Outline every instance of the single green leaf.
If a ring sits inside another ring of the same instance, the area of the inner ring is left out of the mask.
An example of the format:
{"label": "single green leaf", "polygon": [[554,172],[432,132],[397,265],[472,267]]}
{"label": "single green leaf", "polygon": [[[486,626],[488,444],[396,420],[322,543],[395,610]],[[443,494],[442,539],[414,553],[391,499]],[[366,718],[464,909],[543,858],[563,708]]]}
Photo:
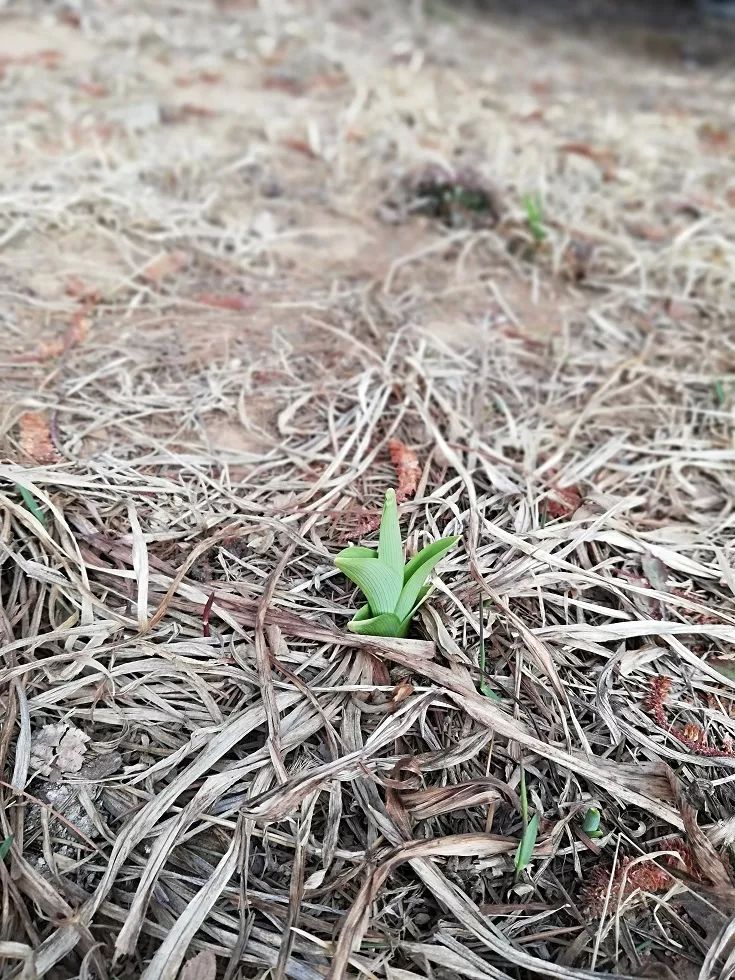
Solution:
{"label": "single green leaf", "polygon": [[402,625],[397,616],[391,613],[384,613],[375,617],[367,619],[359,620],[354,619],[347,624],[347,628],[351,631],[357,634],[390,637],[394,637],[400,635],[399,631]]}
{"label": "single green leaf", "polygon": [[707,660],[708,666],[714,667],[718,672],[732,680],[735,680],[735,660],[729,659],[725,657],[712,657]]}
{"label": "single green leaf", "polygon": [[9,852],[13,842],[13,835],[11,835],[6,838],[0,842],[0,862],[4,859]]}
{"label": "single green leaf", "polygon": [[379,537],[378,554],[379,559],[392,568],[402,576],[403,572],[403,551],[399,523],[398,510],[395,489],[386,490],[381,520]]}
{"label": "single green leaf", "polygon": [[400,621],[400,627],[397,636],[402,637],[402,638],[407,636],[409,632],[415,612],[413,609],[404,619]]}
{"label": "single green leaf", "polygon": [[369,604],[366,603],[354,614],[352,622],[359,622],[371,618],[372,615]]}
{"label": "single green leaf", "polygon": [[334,560],[336,563],[345,557],[349,558],[358,557],[373,558],[377,557],[377,552],[373,549],[360,546],[350,546],[337,554]]}
{"label": "single green leaf", "polygon": [[547,236],[544,225],[543,207],[539,196],[523,195],[522,202],[526,213],[526,217],[528,225],[535,242],[539,244],[543,242]]}
{"label": "single green leaf", "polygon": [[435,548],[432,555],[421,563],[404,585],[397,604],[394,609],[400,619],[404,619],[415,606],[421,589],[432,570],[450,548],[454,545],[456,538],[443,539],[444,545],[439,548]]}
{"label": "single green leaf", "polygon": [[434,556],[439,551],[443,552],[447,550],[455,543],[459,540],[459,536],[448,537],[442,538],[426,546],[406,564],[403,570],[403,580],[405,585],[409,580],[419,567]]}
{"label": "single green leaf", "polygon": [[599,809],[592,807],[586,811],[582,828],[585,833],[590,836],[601,836],[600,828],[601,814]]}
{"label": "single green leaf", "polygon": [[25,488],[17,484],[16,485],[27,508],[31,513],[39,522],[41,525],[46,526],[46,518],[40,506],[36,501],[32,494]]}
{"label": "single green leaf", "polygon": [[538,834],[539,824],[539,815],[535,813],[525,828],[515,855],[515,869],[518,874],[525,869],[531,861]]}
{"label": "single green leaf", "polygon": [[400,574],[380,559],[339,555],[335,563],[344,574],[362,590],[374,615],[394,612],[401,592],[402,581]]}

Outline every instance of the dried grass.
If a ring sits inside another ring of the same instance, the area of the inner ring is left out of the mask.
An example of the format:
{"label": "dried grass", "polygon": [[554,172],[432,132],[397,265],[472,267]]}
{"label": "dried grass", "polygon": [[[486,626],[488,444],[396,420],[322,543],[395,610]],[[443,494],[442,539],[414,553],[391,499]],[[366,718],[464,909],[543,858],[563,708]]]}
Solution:
{"label": "dried grass", "polygon": [[[365,89],[352,9],[321,8],[335,34],[325,41],[309,5],[171,10],[139,4],[129,18],[83,14],[84,35],[114,60],[158,37],[179,64],[197,35],[195,67],[211,76],[211,50],[237,74],[305,50],[339,62],[342,92],[330,74],[287,62],[320,119],[306,125],[304,157],[326,167],[328,188],[345,214],[377,203],[388,165],[404,170],[420,155],[440,164],[463,139],[478,153],[490,127],[496,138],[491,175],[507,198],[530,184],[545,187],[548,243],[535,253],[517,206],[490,229],[400,228],[381,268],[352,279],[306,273],[290,251],[298,234],[263,219],[246,230],[204,206],[249,165],[223,128],[221,157],[204,141],[193,161],[197,115],[178,136],[158,120],[147,135],[116,136],[104,152],[88,148],[43,157],[29,123],[17,123],[54,192],[31,176],[0,204],[8,221],[99,234],[97,214],[128,270],[115,280],[85,273],[61,299],[29,298],[31,329],[10,328],[0,503],[2,839],[13,834],[9,857],[1,863],[0,966],[14,976],[193,977],[245,977],[483,978],[637,976],[668,963],[682,980],[730,969],[735,903],[730,871],[735,681],[727,665],[735,635],[732,511],[735,487],[732,427],[733,339],[726,316],[735,280],[731,213],[715,205],[670,236],[629,234],[618,213],[635,189],[647,221],[682,174],[718,194],[726,163],[683,141],[680,123],[656,113],[645,140],[627,145],[619,114],[567,133],[548,104],[548,129],[510,162],[509,141],[526,97],[507,95],[506,119],[482,102],[479,51],[470,22],[440,23],[424,45],[406,42],[388,6],[373,11],[375,69]],[[412,551],[441,534],[462,534],[410,640],[358,637],[343,631],[356,597],[330,561],[345,539],[369,530],[386,485],[403,486],[402,523]],[[570,244],[595,244],[544,332],[528,328],[528,301],[567,275]],[[294,140],[271,116],[252,139],[262,161],[296,170]],[[513,859],[521,834],[521,771],[541,827],[531,866],[517,877]],[[482,298],[469,337],[434,327],[435,309],[469,321]],[[468,44],[464,74],[442,65],[446,39]],[[438,141],[433,154],[418,153],[408,109]],[[131,192],[131,178],[158,159],[144,204]],[[308,225],[312,243],[336,235],[333,212]],[[173,201],[162,172],[187,145]],[[602,837],[584,833],[584,814],[592,805],[601,811]],[[505,27],[498,62],[512,64],[516,33]],[[711,105],[725,104],[732,82],[716,78]],[[23,280],[23,250],[10,256],[6,271]],[[244,36],[261,36],[260,49],[238,54]],[[563,38],[550,71],[568,70]],[[281,75],[263,98],[285,100]],[[292,107],[282,119],[294,127],[303,114]],[[42,77],[38,97],[62,83]]]}

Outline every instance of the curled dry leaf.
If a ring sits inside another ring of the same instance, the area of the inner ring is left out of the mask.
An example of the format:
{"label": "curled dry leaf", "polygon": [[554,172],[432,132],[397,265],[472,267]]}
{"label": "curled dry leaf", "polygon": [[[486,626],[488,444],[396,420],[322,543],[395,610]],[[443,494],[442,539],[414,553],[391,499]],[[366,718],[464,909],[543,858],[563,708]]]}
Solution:
{"label": "curled dry leaf", "polygon": [[60,356],[72,348],[84,342],[88,335],[91,324],[90,319],[84,315],[84,311],[80,310],[73,315],[69,326],[62,337],[51,340],[40,345],[38,354],[36,359],[43,361]]}
{"label": "curled dry leaf", "polygon": [[398,502],[402,502],[415,493],[421,476],[421,467],[415,452],[398,439],[390,439],[388,446],[392,463],[396,471],[398,482],[396,490],[396,497]]}
{"label": "curled dry leaf", "polygon": [[163,280],[181,271],[189,263],[189,254],[181,250],[176,250],[172,252],[163,252],[150,261],[144,268],[141,273],[142,278],[154,285],[160,285]]}
{"label": "curled dry leaf", "polygon": [[53,442],[48,420],[44,414],[34,411],[27,411],[19,419],[20,443],[23,453],[36,463],[41,464],[57,463],[60,458]]}
{"label": "curled dry leaf", "polygon": [[236,293],[201,293],[194,296],[195,301],[204,305],[220,309],[228,310],[236,312],[241,312],[249,310],[253,308],[254,302],[252,298],[248,296]]}
{"label": "curled dry leaf", "polygon": [[546,510],[547,516],[553,519],[570,517],[580,506],[583,498],[579,491],[576,487],[567,487],[563,488],[555,488],[548,497],[546,503]]}
{"label": "curled dry leaf", "polygon": [[602,150],[583,142],[569,142],[561,144],[559,148],[560,152],[569,155],[576,155],[584,157],[592,161],[598,165],[605,181],[613,180],[616,176],[615,165],[615,159],[610,151]]}
{"label": "curled dry leaf", "polygon": [[653,860],[628,857],[623,857],[615,868],[598,865],[593,869],[580,897],[580,907],[591,919],[600,919],[604,914],[614,916],[619,905],[627,899],[645,900],[645,895],[666,891],[676,880],[661,864],[680,868],[697,881],[702,879],[696,868],[692,849],[679,838],[670,838],[656,845],[656,852],[671,851],[676,852]]}
{"label": "curled dry leaf", "polygon": [[98,291],[84,282],[79,276],[71,276],[66,279],[65,290],[66,294],[71,297],[86,305],[91,306],[100,301],[100,295]]}

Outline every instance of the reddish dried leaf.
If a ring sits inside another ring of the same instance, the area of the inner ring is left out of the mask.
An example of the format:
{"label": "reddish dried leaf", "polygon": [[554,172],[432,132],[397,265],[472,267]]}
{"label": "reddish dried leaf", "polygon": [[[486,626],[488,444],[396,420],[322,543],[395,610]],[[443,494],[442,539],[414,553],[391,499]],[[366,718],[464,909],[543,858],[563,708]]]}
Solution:
{"label": "reddish dried leaf", "polygon": [[183,103],[183,104],[170,108],[165,109],[162,115],[164,122],[171,123],[175,123],[185,121],[189,119],[206,118],[210,118],[216,116],[217,112],[206,106],[192,103]]}
{"label": "reddish dried leaf", "polygon": [[41,345],[37,359],[42,361],[60,356],[86,339],[92,322],[84,315],[84,311],[79,311],[73,315],[69,326],[63,337],[52,340]]}
{"label": "reddish dried leaf", "polygon": [[152,260],[146,265],[141,274],[144,279],[155,285],[159,285],[164,279],[181,271],[189,263],[189,254],[181,250],[163,253]]}
{"label": "reddish dried leaf", "polygon": [[719,152],[728,150],[731,142],[731,135],[728,129],[711,123],[705,122],[698,129],[697,134],[702,144],[713,151]]}
{"label": "reddish dried leaf", "polygon": [[666,305],[666,312],[671,319],[679,321],[691,320],[697,317],[697,309],[694,304],[672,299]]}
{"label": "reddish dried leaf", "polygon": [[608,151],[598,149],[593,147],[586,143],[580,142],[567,142],[559,146],[560,152],[572,155],[582,156],[596,163],[602,173],[605,180],[612,180],[617,176],[614,167],[615,161],[613,155]]}
{"label": "reddish dried leaf", "polygon": [[209,84],[214,84],[219,83],[222,79],[222,74],[206,70],[201,70],[190,74],[177,76],[174,80],[175,84],[181,87],[189,87],[198,83]]}
{"label": "reddish dried leaf", "polygon": [[84,94],[94,98],[104,97],[110,93],[108,87],[101,83],[92,81],[82,81],[78,83],[78,90]]}
{"label": "reddish dried leaf", "polygon": [[710,745],[703,727],[695,723],[689,723],[680,728],[673,728],[672,733],[679,741],[693,752],[701,756],[714,757],[733,754],[731,739],[723,743],[722,748]]}
{"label": "reddish dried leaf", "polygon": [[211,307],[239,312],[247,311],[253,308],[254,302],[252,298],[241,294],[200,293],[193,298],[198,302]]}
{"label": "reddish dried leaf", "polygon": [[570,516],[578,509],[582,502],[582,496],[576,487],[569,487],[565,488],[555,488],[547,499],[546,504],[546,513],[551,519],[565,518]]}
{"label": "reddish dried leaf", "polygon": [[644,704],[644,710],[653,716],[658,724],[663,728],[667,728],[667,721],[665,707],[665,700],[669,693],[672,685],[672,678],[662,675],[657,675],[651,679],[649,691],[648,695]]}
{"label": "reddish dried leaf", "polygon": [[87,305],[92,305],[100,300],[100,294],[92,287],[85,284],[83,280],[76,276],[69,276],[66,282],[65,291],[67,295],[78,300]]}
{"label": "reddish dried leaf", "polygon": [[[612,868],[598,865],[593,870],[580,895],[580,908],[592,919],[600,919],[607,908],[607,915],[613,915],[619,903],[639,891],[644,898],[645,893],[655,893],[667,890],[675,879],[653,859],[635,862],[633,858],[625,856],[620,860],[613,875]],[[684,868],[691,877],[701,879],[694,865],[692,850],[679,838],[671,838],[656,844],[655,851],[670,850],[676,851],[680,857],[668,855],[658,860],[670,866]]]}
{"label": "reddish dried leaf", "polygon": [[283,145],[288,148],[296,152],[298,152],[311,158],[315,158],[316,156],[313,149],[306,139],[295,137],[290,137],[283,140]]}
{"label": "reddish dried leaf", "polygon": [[59,50],[53,49],[43,49],[21,56],[0,56],[0,68],[10,65],[23,65],[27,66],[36,65],[52,70],[57,68],[62,58],[62,54]]}
{"label": "reddish dried leaf", "polygon": [[399,439],[390,439],[388,446],[392,463],[396,471],[398,485],[396,491],[397,502],[402,502],[415,493],[421,476],[421,468],[416,453],[410,449]]}
{"label": "reddish dried leaf", "polygon": [[297,79],[289,75],[276,73],[263,78],[262,86],[265,90],[274,91],[281,91],[287,94],[295,96],[301,96],[304,92],[304,85]]}
{"label": "reddish dried leaf", "polygon": [[664,226],[642,221],[637,222],[627,222],[626,226],[628,230],[634,237],[651,242],[665,242],[670,240],[673,234],[672,230]]}
{"label": "reddish dried leaf", "polygon": [[19,421],[19,440],[23,452],[35,462],[39,464],[46,464],[59,462],[60,457],[54,445],[48,421],[45,415],[34,411],[28,411],[23,414]]}

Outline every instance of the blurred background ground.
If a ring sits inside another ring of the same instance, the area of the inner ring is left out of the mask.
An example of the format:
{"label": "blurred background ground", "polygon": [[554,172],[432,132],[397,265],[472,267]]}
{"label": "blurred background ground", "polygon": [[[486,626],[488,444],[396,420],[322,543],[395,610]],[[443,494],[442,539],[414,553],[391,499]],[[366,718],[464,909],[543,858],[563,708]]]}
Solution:
{"label": "blurred background ground", "polygon": [[[212,954],[226,976],[326,976],[349,909],[368,903],[348,974],[383,977],[658,975],[696,976],[719,928],[673,901],[615,909],[590,919],[585,882],[620,849],[630,858],[683,829],[678,801],[652,760],[668,757],[686,784],[727,778],[732,679],[709,666],[727,657],[733,637],[732,556],[735,229],[735,27],[685,3],[445,3],[439,1],[6,3],[0,11],[0,340],[5,638],[3,828],[12,839],[0,937],[13,970],[21,958],[43,976],[106,971],[117,948],[116,976],[176,976],[186,951]],[[397,437],[418,453],[424,476],[405,512],[415,545],[423,526],[466,533],[467,553],[452,560],[445,591],[416,634],[436,642],[438,660],[478,669],[478,577],[493,586],[496,678],[504,712],[524,725],[492,755],[479,709],[466,715],[442,676],[380,665],[327,631],[343,624],[329,555],[365,528],[393,476],[386,442]],[[383,783],[401,755],[421,756],[445,788],[492,776],[512,789],[493,821],[489,783],[471,807],[441,806],[411,825],[416,841],[492,830],[498,850],[443,855],[444,886],[432,870],[402,867],[372,906],[364,875],[408,834]],[[519,745],[534,782],[534,805],[546,821],[535,875],[517,884],[511,857],[518,836]],[[622,790],[542,754],[530,728],[541,710],[543,742],[619,762]],[[251,605],[264,597],[304,619],[290,652],[276,635],[255,632]],[[40,766],[45,742],[81,730],[90,771]],[[673,679],[677,713],[696,733],[677,742],[649,695],[656,676]],[[383,703],[354,708],[379,688],[388,702],[406,678],[415,686],[394,731],[363,745],[392,716]],[[618,680],[635,711],[618,730],[606,691],[613,659],[635,654]],[[563,829],[593,801],[607,820],[603,846]],[[732,843],[725,802],[711,799],[699,816],[722,852]],[[517,615],[551,656],[551,673],[523,660]],[[297,780],[328,762],[338,774],[313,801]],[[222,862],[222,877],[192,923],[182,912]],[[24,480],[44,509],[46,526],[28,518],[16,488]],[[266,671],[267,650],[318,691]],[[202,610],[213,594],[212,621],[224,616],[214,637],[203,637]],[[487,935],[467,916],[478,906],[497,931]],[[179,958],[161,940],[176,922]],[[557,704],[559,676],[575,697]],[[435,698],[426,723],[420,698]]]}

